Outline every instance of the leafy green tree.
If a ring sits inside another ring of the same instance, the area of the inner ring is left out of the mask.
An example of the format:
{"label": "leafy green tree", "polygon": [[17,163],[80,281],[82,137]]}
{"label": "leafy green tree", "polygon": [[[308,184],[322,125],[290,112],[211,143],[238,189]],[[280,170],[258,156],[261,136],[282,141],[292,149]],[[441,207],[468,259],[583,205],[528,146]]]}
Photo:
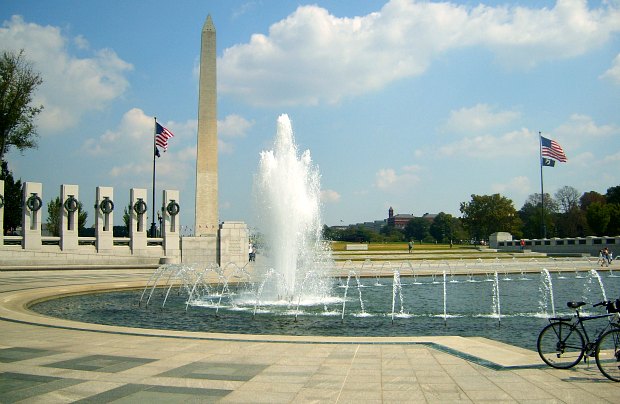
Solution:
{"label": "leafy green tree", "polygon": [[463,230],[462,225],[459,219],[443,212],[440,212],[434,219],[429,230],[434,239],[443,243],[448,243],[452,240],[461,240],[467,238]]}
{"label": "leafy green tree", "polygon": [[31,106],[34,91],[42,83],[42,79],[38,73],[34,71],[30,63],[25,60],[24,51],[22,50],[18,53],[7,51],[3,51],[0,57],[0,161],[4,161],[4,155],[13,147],[23,152],[26,148],[37,148],[37,134],[34,119],[42,110],[42,106]]}
{"label": "leafy green tree", "polygon": [[559,214],[555,222],[557,237],[582,237],[587,236],[590,232],[585,212],[578,207],[574,207],[567,212]]}
{"label": "leafy green tree", "polygon": [[[519,212],[519,216],[523,224],[523,236],[527,238],[533,238],[552,237],[556,235],[556,220],[559,209],[558,203],[547,193],[544,194],[544,216],[542,209],[542,200],[540,192],[529,195]],[[544,230],[542,225],[543,215],[544,217]]]}
{"label": "leafy green tree", "polygon": [[15,181],[12,173],[8,168],[8,164],[4,161],[1,162],[0,179],[4,181],[4,190],[3,194],[4,200],[4,222],[3,227],[4,234],[21,226],[22,216],[22,185],[21,180]]}
{"label": "leafy green tree", "polygon": [[395,226],[385,225],[387,226],[383,226],[380,230],[380,233],[383,237],[383,241],[390,241],[394,242],[403,241],[405,237],[404,232],[401,230],[394,227]]}
{"label": "leafy green tree", "polygon": [[471,194],[472,200],[469,202],[462,202],[460,206],[460,210],[463,215],[462,219],[464,227],[475,240],[487,240],[491,233],[500,232],[508,232],[518,237],[520,236],[522,223],[515,209],[511,200],[498,194],[488,195],[479,195]]}
{"label": "leafy green tree", "polygon": [[607,189],[606,196],[606,201],[607,203],[611,203],[620,204],[620,186],[615,186]]}
{"label": "leafy green tree", "polygon": [[594,191],[589,191],[591,192],[586,192],[581,196],[580,201],[580,207],[583,211],[587,211],[590,204],[597,202],[603,204],[607,203],[606,196]]}
{"label": "leafy green tree", "polygon": [[410,220],[407,223],[404,229],[404,233],[405,239],[410,240],[419,240],[423,241],[426,240],[428,241],[431,236],[430,229],[431,225],[431,221],[421,217],[417,217]]}
{"label": "leafy green tree", "polygon": [[610,220],[607,227],[606,232],[608,236],[620,236],[620,203],[607,203],[607,209],[610,216]]}
{"label": "leafy green tree", "polygon": [[586,213],[588,224],[590,228],[594,233],[594,235],[602,236],[606,234],[607,227],[610,221],[610,213],[608,209],[606,204],[599,202],[592,202],[588,207]]}
{"label": "leafy green tree", "polygon": [[[48,215],[46,223],[48,231],[54,236],[58,237],[60,234],[60,216],[62,213],[61,209],[63,209],[60,197],[59,196],[50,201],[47,206]],[[88,214],[83,209],[82,202],[78,200],[78,232],[85,229],[85,226]]]}

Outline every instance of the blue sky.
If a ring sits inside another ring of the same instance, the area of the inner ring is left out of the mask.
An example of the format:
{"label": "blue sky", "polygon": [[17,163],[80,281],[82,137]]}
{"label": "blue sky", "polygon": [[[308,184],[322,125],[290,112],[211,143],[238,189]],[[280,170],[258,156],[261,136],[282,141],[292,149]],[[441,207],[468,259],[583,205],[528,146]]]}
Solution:
{"label": "blue sky", "polygon": [[[39,149],[8,154],[9,168],[24,181],[43,182],[45,202],[57,196],[62,183],[80,185],[80,199],[92,211],[96,186],[114,186],[116,206],[127,206],[131,187],[151,189],[153,116],[175,134],[168,151],[157,161],[157,199],[164,188],[181,190],[181,225],[193,228],[200,31],[209,13],[217,29],[220,220],[243,220],[253,225],[252,184],[261,151],[271,149],[279,114],[289,114],[300,151],[309,150],[321,174],[323,220],[328,226],[384,219],[390,206],[398,213],[422,214],[444,212],[459,216],[459,203],[471,201],[471,194],[503,194],[519,209],[530,194],[540,192],[538,131],[562,144],[569,161],[544,170],[545,192],[555,193],[563,185],[602,193],[620,183],[620,1],[473,1],[427,2],[408,0],[343,2],[339,1],[152,1],[4,0],[0,9],[0,49],[23,49],[45,80],[35,97],[46,108],[38,118]],[[94,221],[94,212],[89,212],[89,227]],[[114,224],[123,224],[119,214]]]}

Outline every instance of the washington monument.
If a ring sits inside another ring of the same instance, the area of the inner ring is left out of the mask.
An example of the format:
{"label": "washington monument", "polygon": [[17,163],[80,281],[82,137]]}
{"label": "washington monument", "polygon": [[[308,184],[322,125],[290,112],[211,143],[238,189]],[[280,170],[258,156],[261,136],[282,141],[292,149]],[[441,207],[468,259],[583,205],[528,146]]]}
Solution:
{"label": "washington monument", "polygon": [[196,236],[217,237],[219,224],[218,215],[218,153],[217,130],[216,50],[216,31],[210,14],[202,27],[199,86],[198,121],[196,170],[195,231]]}

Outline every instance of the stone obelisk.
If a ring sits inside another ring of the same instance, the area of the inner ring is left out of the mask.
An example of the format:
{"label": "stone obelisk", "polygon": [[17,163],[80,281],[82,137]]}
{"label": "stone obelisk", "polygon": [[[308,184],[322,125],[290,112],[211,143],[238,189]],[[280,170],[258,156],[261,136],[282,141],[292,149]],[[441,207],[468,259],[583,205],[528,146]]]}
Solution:
{"label": "stone obelisk", "polygon": [[199,89],[196,175],[195,224],[195,233],[196,237],[209,236],[217,237],[219,224],[218,215],[218,153],[217,130],[217,101],[216,78],[216,31],[210,14],[202,27],[200,66]]}

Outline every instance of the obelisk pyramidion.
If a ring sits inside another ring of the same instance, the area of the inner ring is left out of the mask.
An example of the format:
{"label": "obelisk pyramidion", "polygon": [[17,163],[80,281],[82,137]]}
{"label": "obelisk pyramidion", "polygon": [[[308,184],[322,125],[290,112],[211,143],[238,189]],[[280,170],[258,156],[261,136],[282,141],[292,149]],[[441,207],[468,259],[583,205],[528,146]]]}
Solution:
{"label": "obelisk pyramidion", "polygon": [[217,113],[216,64],[216,31],[210,14],[202,27],[199,87],[198,122],[196,165],[195,232],[196,236],[217,236],[219,223],[218,216],[218,168]]}

